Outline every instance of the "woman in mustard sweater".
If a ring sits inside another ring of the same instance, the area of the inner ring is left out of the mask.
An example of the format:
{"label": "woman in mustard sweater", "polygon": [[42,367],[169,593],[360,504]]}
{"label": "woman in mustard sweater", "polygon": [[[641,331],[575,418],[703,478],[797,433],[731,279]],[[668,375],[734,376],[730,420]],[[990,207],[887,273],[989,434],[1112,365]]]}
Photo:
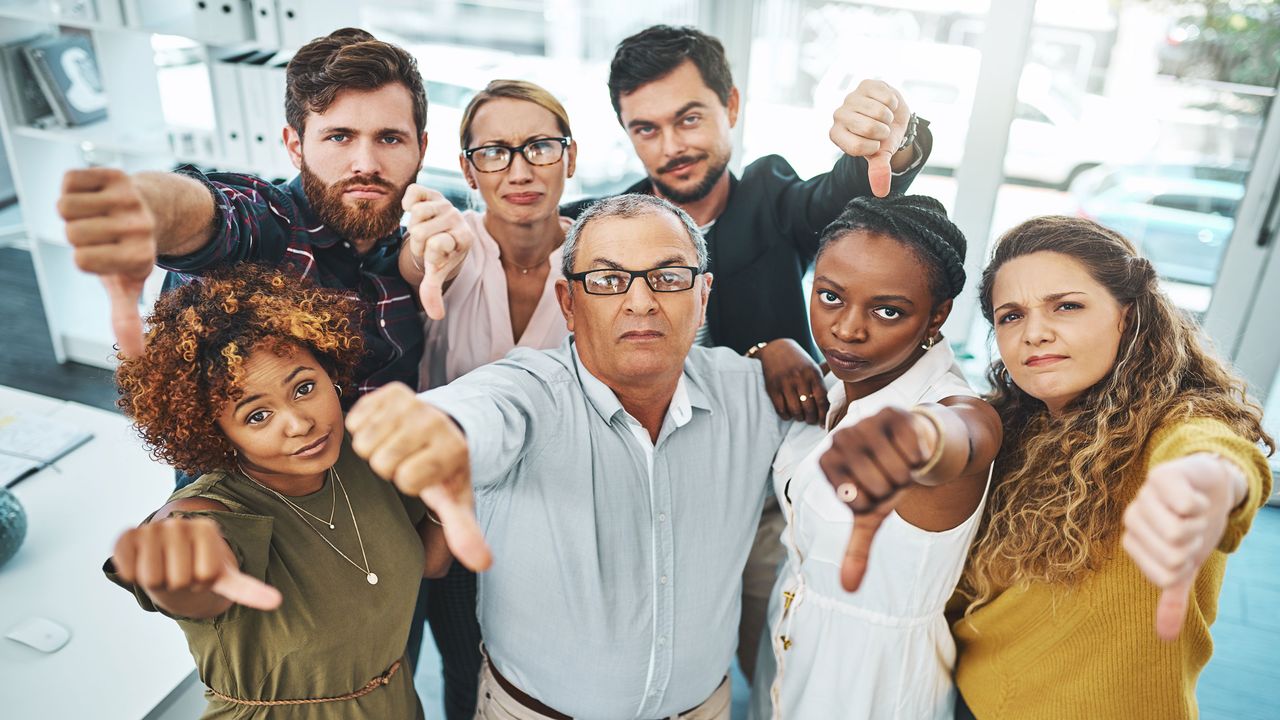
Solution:
{"label": "woman in mustard sweater", "polygon": [[1227,553],[1234,551],[1270,490],[1272,476],[1258,444],[1275,447],[1260,425],[1261,410],[1246,397],[1244,383],[1204,348],[1200,330],[1159,291],[1155,271],[1124,238],[1092,222],[1065,216],[1030,219],[1003,235],[981,281],[982,312],[993,325],[1000,356],[991,367],[992,404],[1001,415],[1006,433],[985,515],[951,608],[957,647],[958,718],[1148,718],[1167,720],[1196,717],[1195,683],[1213,650],[1209,627],[1215,618]]}

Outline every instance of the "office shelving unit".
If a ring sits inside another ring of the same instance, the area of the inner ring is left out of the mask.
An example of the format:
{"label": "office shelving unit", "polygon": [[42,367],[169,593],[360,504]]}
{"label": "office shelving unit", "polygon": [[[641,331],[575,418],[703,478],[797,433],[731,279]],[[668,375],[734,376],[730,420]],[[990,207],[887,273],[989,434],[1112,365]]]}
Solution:
{"label": "office shelving unit", "polygon": [[[225,134],[239,131],[212,117],[204,130],[171,126],[166,123],[152,38],[155,34],[180,35],[200,43],[195,51],[207,80],[211,65],[235,50],[270,50],[297,46],[336,27],[358,23],[358,3],[321,0],[285,0],[0,0],[0,45],[50,33],[84,33],[91,39],[108,104],[106,120],[78,127],[45,127],[19,123],[8,92],[0,92],[0,137],[8,154],[50,333],[58,362],[74,361],[111,369],[115,362],[106,295],[98,279],[76,269],[63,224],[55,209],[65,171],[93,164],[114,165],[128,172],[170,169],[184,162],[275,177],[292,171],[281,167],[278,154],[259,153],[240,163],[226,162]],[[164,273],[158,270],[149,278],[142,302],[146,311],[157,295]],[[267,122],[279,130],[284,125],[282,97],[263,112],[278,114]],[[0,72],[0,83],[8,82],[8,75]],[[182,142],[194,135],[199,142]]]}

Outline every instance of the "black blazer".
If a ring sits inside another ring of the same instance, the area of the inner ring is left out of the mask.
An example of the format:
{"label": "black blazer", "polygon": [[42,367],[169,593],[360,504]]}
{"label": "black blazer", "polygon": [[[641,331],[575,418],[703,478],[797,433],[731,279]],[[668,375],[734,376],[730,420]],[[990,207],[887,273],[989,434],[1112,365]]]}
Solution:
{"label": "black blazer", "polygon": [[[724,211],[706,233],[710,270],[715,275],[706,318],[712,343],[742,353],[756,343],[785,337],[794,339],[816,359],[820,359],[810,335],[806,299],[801,280],[812,267],[822,229],[839,215],[851,197],[871,195],[865,159],[841,155],[831,171],[802,182],[786,160],[776,154],[760,158],[746,167],[741,178],[731,175],[729,199]],[[923,160],[892,181],[892,193],[903,194],[923,165]],[[917,140],[926,161],[932,144],[926,121],[921,121]],[[594,199],[563,205],[562,214],[576,219]],[[652,193],[652,186],[647,178],[626,189],[627,193]]]}

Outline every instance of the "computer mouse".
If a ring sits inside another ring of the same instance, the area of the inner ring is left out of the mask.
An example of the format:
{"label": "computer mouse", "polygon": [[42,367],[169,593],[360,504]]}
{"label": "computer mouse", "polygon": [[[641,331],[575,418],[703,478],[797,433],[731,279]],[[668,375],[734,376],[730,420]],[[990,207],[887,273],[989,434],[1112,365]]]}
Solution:
{"label": "computer mouse", "polygon": [[64,626],[46,618],[36,616],[28,618],[17,624],[6,634],[6,638],[21,643],[41,652],[50,653],[56,652],[66,645],[71,636],[70,631]]}

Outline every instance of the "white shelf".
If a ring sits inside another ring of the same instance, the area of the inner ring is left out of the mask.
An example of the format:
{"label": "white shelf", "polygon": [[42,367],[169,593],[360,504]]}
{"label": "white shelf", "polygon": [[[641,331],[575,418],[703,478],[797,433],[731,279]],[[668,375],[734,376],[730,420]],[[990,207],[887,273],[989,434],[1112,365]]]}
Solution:
{"label": "white shelf", "polygon": [[21,4],[0,1],[0,18],[53,24],[87,30],[125,30],[132,29],[118,22],[59,15],[54,14],[46,2],[29,2]]}
{"label": "white shelf", "polygon": [[167,129],[164,125],[145,128],[136,128],[113,122],[109,117],[101,121],[88,125],[66,128],[59,127],[41,128],[30,126],[16,126],[11,129],[13,134],[18,137],[72,144],[78,146],[90,143],[95,151],[134,155],[166,155],[171,153],[167,137]]}

